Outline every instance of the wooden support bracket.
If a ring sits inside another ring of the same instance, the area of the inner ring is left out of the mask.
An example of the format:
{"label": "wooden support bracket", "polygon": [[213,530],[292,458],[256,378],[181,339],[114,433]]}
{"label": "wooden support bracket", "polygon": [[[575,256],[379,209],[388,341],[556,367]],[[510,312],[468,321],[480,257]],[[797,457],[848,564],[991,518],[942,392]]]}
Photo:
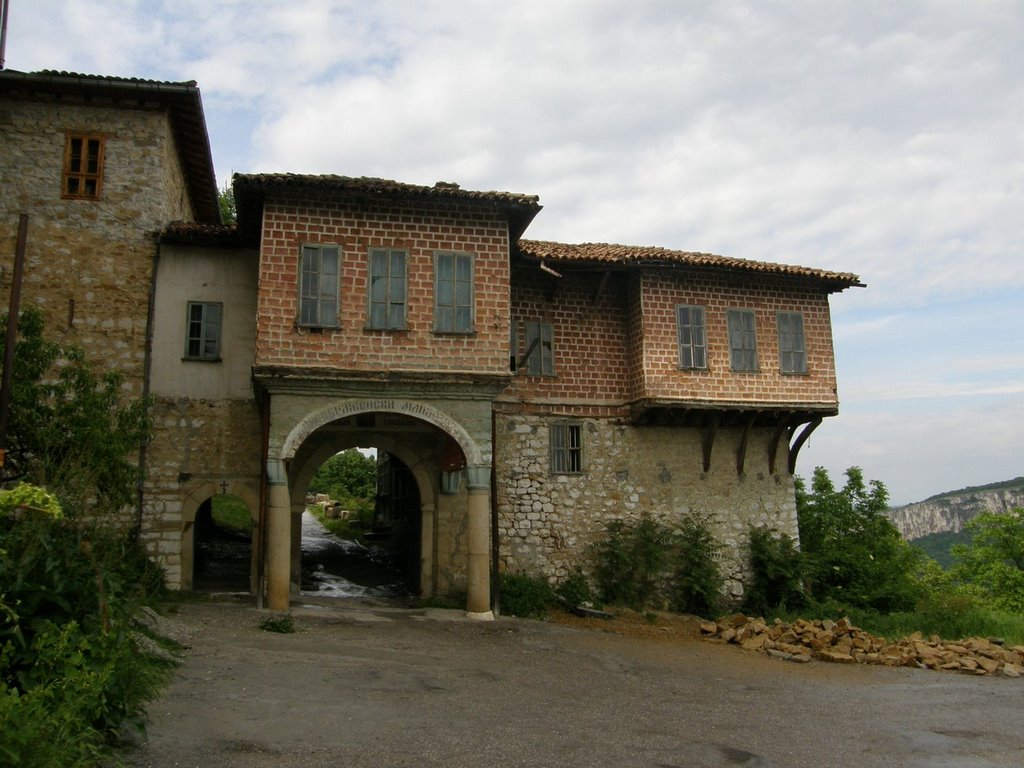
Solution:
{"label": "wooden support bracket", "polygon": [[720,415],[716,413],[708,417],[703,432],[702,446],[703,452],[703,471],[706,473],[710,470],[712,450],[720,420]]}
{"label": "wooden support bracket", "polygon": [[795,473],[797,456],[801,448],[810,436],[813,431],[822,423],[823,418],[820,416],[814,418],[808,423],[804,427],[789,448],[789,459],[788,468],[791,475]]}

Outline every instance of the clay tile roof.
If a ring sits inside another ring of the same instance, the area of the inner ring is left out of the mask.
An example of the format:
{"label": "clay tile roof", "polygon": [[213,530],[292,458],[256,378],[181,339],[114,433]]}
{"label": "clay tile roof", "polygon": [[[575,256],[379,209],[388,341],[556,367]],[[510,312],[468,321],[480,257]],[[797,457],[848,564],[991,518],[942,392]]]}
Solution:
{"label": "clay tile roof", "polygon": [[278,187],[308,188],[380,195],[409,195],[458,200],[475,200],[517,204],[527,206],[538,206],[539,198],[533,195],[494,191],[475,191],[462,189],[458,183],[440,181],[432,186],[417,185],[370,177],[352,177],[328,174],[318,175],[280,173],[276,174],[235,174],[235,183],[248,187],[259,187],[263,188]]}
{"label": "clay tile roof", "polygon": [[181,221],[172,223],[160,234],[160,241],[164,243],[176,243],[216,247],[239,247],[245,244],[238,229],[235,225],[215,225]]}
{"label": "clay tile roof", "polygon": [[598,243],[569,244],[546,241],[524,240],[518,242],[519,251],[526,257],[553,263],[632,266],[675,265],[717,269],[725,269],[805,278],[828,283],[831,290],[842,290],[848,287],[862,286],[859,276],[851,273],[843,273],[792,265],[748,260],[706,253],[674,250],[658,247],[638,246]]}
{"label": "clay tile roof", "polygon": [[318,175],[283,173],[237,174],[232,178],[240,221],[253,218],[268,190],[303,190],[307,193],[364,198],[407,198],[432,199],[441,202],[458,202],[495,207],[508,214],[512,239],[517,239],[541,209],[538,196],[496,191],[477,191],[462,189],[458,183],[440,181],[430,187],[371,177],[353,177],[326,174]]}

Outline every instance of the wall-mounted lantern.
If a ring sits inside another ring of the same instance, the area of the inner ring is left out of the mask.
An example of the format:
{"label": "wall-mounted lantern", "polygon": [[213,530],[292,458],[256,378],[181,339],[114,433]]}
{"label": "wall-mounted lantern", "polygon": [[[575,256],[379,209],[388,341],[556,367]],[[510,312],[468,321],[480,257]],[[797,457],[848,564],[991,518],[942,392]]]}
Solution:
{"label": "wall-mounted lantern", "polygon": [[464,453],[458,443],[446,434],[442,448],[441,467],[441,493],[447,495],[455,495],[460,491],[462,471],[466,464]]}

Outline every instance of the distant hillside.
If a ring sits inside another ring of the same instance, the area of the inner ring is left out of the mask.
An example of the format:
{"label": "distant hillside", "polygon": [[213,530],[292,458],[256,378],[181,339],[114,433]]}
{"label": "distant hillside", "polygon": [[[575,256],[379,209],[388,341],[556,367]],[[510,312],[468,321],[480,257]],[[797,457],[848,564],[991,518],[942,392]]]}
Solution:
{"label": "distant hillside", "polygon": [[947,533],[959,533],[966,522],[984,511],[1005,512],[1018,507],[1024,508],[1024,476],[1013,480],[941,493],[923,501],[888,510],[887,514],[905,539],[913,541],[929,535]]}

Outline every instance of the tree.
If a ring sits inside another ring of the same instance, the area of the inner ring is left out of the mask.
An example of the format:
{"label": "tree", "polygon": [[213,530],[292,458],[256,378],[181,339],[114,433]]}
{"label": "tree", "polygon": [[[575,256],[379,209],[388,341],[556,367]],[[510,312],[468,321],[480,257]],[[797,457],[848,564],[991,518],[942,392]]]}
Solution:
{"label": "tree", "polygon": [[309,491],[316,493],[325,493],[338,500],[348,497],[369,500],[375,498],[377,477],[376,462],[373,458],[366,456],[356,449],[348,449],[329,458],[322,464],[310,482]]}
{"label": "tree", "polygon": [[903,541],[895,527],[885,514],[888,504],[888,491],[879,480],[866,485],[861,468],[853,467],[845,472],[847,480],[842,489],[836,489],[826,470],[820,467],[815,470],[809,492],[801,478],[796,479],[796,493],[806,592],[810,598],[820,602],[832,600],[851,606],[887,612],[912,609],[920,594],[915,572],[920,554]]}
{"label": "tree", "polygon": [[235,224],[237,220],[237,212],[233,189],[229,184],[225,184],[218,194],[218,200],[222,223],[226,225],[231,224]]}
{"label": "tree", "polygon": [[954,545],[951,550],[954,560],[952,578],[969,591],[988,600],[1001,609],[1017,612],[1024,611],[1024,509],[1016,508],[1005,514],[985,512],[970,520],[964,528],[972,535],[971,543]]}
{"label": "tree", "polygon": [[[16,342],[6,457],[0,476],[0,483],[8,486],[20,479],[48,488],[58,495],[68,512],[112,513],[133,503],[139,477],[138,467],[129,457],[138,451],[149,432],[143,401],[124,402],[121,392],[122,375],[113,371],[97,377],[80,349],[45,340],[43,316],[35,307],[23,311],[19,319],[20,339]],[[7,318],[0,318],[0,350],[4,347]]]}

